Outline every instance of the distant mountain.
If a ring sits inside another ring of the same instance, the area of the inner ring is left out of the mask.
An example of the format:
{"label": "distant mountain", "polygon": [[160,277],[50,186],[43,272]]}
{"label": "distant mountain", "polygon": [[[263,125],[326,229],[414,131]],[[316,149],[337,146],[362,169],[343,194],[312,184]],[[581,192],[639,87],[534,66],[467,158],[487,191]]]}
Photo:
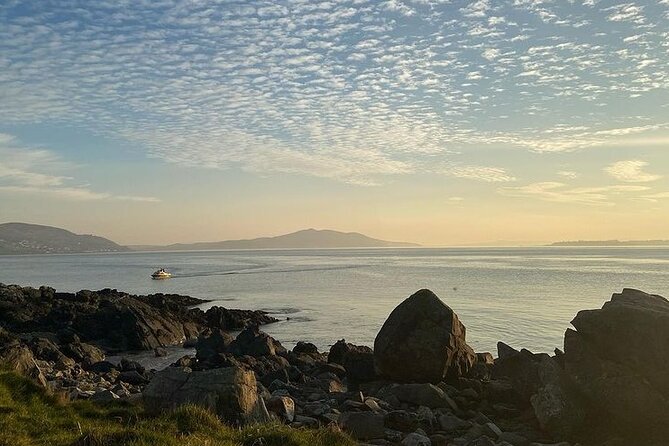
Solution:
{"label": "distant mountain", "polygon": [[131,249],[152,251],[159,250],[208,250],[231,249],[284,249],[337,248],[384,247],[412,247],[421,246],[413,243],[387,241],[371,238],[359,233],[347,233],[331,230],[323,230],[307,229],[280,236],[240,240],[232,240],[216,242],[206,242],[186,244],[175,244],[164,246],[132,246]]}
{"label": "distant mountain", "polygon": [[553,243],[549,246],[583,247],[624,246],[669,246],[669,240],[653,240],[631,241],[610,240],[596,241],[588,241],[582,240],[580,241],[566,241]]}
{"label": "distant mountain", "polygon": [[78,235],[66,230],[54,227],[33,224],[19,223],[5,223],[0,225],[0,255],[7,254],[30,254],[63,253],[108,252],[117,252],[128,251],[129,249],[104,238],[91,235]]}

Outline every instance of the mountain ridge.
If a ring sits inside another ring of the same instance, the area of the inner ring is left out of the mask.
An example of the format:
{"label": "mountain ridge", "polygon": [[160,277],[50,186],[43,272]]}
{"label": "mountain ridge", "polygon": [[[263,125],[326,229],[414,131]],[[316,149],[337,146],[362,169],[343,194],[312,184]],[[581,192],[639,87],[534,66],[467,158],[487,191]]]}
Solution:
{"label": "mountain ridge", "polygon": [[130,248],[134,250],[153,251],[209,250],[226,249],[295,249],[328,248],[353,248],[376,247],[416,247],[421,246],[414,243],[389,241],[377,239],[355,232],[344,232],[326,229],[319,230],[311,228],[271,237],[262,237],[250,239],[227,240],[212,242],[180,243],[165,245],[131,245]]}
{"label": "mountain ridge", "polygon": [[103,237],[86,234],[77,234],[61,228],[51,226],[17,222],[0,223],[0,255],[31,254],[55,254],[101,252],[125,252],[129,249]]}
{"label": "mountain ridge", "polygon": [[86,234],[77,234],[59,227],[18,222],[0,223],[0,255],[85,253],[106,252],[208,250],[239,249],[292,249],[396,247],[416,247],[421,246],[413,243],[389,241],[372,238],[356,232],[342,232],[328,229],[318,230],[311,228],[277,236],[246,239],[190,243],[178,243],[167,245],[137,245],[123,246],[103,237]]}

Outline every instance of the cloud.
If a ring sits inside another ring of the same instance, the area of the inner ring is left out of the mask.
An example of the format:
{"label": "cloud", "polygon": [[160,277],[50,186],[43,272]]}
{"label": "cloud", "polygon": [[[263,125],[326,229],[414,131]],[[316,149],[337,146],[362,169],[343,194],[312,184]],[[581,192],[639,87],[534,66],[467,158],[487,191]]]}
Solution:
{"label": "cloud", "polygon": [[639,198],[644,201],[653,202],[653,203],[658,202],[661,200],[669,199],[669,192],[660,192],[658,193],[643,195],[643,196]]}
{"label": "cloud", "polygon": [[563,183],[557,182],[540,182],[518,187],[506,187],[499,190],[500,193],[507,196],[525,198],[534,198],[546,201],[564,203],[571,203],[589,205],[613,206],[613,198],[628,193],[648,191],[650,188],[643,186],[621,185],[596,187],[584,187],[572,188]]}
{"label": "cloud", "polygon": [[647,162],[639,160],[628,160],[616,162],[604,169],[605,171],[614,178],[622,182],[641,183],[657,181],[663,177],[659,175],[644,172],[644,168],[648,166]]}
{"label": "cloud", "polygon": [[[415,173],[435,159],[447,163],[454,152],[474,150],[482,145],[513,147],[539,153],[571,151],[644,140],[656,145],[669,142],[669,130],[664,106],[669,84],[669,60],[666,56],[667,2],[637,1],[610,6],[610,2],[586,1],[587,8],[576,2],[521,0],[495,2],[488,0],[412,0],[320,2],[292,0],[276,3],[252,0],[217,8],[206,2],[82,2],[63,0],[26,9],[14,1],[0,7],[0,117],[4,125],[65,125],[128,142],[130,146],[168,162],[218,169],[240,169],[260,175],[279,173],[307,175],[355,184],[382,184],[388,177]],[[14,182],[27,171],[49,176],[49,171],[13,167]],[[72,178],[33,177],[30,181],[72,183]],[[587,25],[588,33],[573,32]],[[632,100],[632,107],[618,107]]]}
{"label": "cloud", "polygon": [[517,179],[510,174],[505,169],[496,167],[472,166],[453,166],[444,170],[445,173],[454,177],[493,183],[506,182],[511,182]]}
{"label": "cloud", "polygon": [[558,171],[557,174],[565,178],[574,179],[579,177],[579,175],[577,172],[569,171]]}
{"label": "cloud", "polygon": [[82,201],[103,200],[142,202],[159,202],[160,200],[154,197],[116,195],[104,192],[97,192],[84,185],[77,185],[75,180],[72,176],[58,175],[52,173],[64,170],[74,170],[77,166],[62,160],[52,152],[42,149],[32,149],[24,147],[11,135],[0,134],[0,192],[11,194],[29,194],[52,197],[62,199]]}

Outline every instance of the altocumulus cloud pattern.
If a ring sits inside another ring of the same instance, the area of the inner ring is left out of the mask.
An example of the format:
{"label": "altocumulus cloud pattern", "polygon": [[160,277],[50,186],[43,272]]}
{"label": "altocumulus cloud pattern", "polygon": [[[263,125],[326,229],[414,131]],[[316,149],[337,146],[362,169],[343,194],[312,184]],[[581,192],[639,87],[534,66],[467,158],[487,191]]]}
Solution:
{"label": "altocumulus cloud pattern", "polygon": [[220,1],[133,0],[95,1],[43,0],[36,2],[5,0],[0,6],[0,119],[7,124],[56,123],[83,125],[94,133],[123,139],[164,160],[196,166],[235,167],[254,172],[289,172],[324,177],[356,184],[377,184],[389,176],[425,170],[491,182],[512,181],[514,176],[499,167],[453,163],[452,154],[483,145],[514,147],[537,152],[568,151],[602,145],[617,137],[667,130],[669,94],[669,1],[555,0],[446,0]]}

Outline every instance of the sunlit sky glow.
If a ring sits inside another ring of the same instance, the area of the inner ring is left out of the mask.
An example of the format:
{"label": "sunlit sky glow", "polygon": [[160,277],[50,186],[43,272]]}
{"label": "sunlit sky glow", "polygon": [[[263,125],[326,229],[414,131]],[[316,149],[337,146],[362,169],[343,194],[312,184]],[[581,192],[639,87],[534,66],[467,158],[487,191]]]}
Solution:
{"label": "sunlit sky glow", "polygon": [[97,233],[124,243],[161,243],[274,235],[308,227],[325,227],[432,245],[454,245],[505,241],[518,243],[587,238],[669,239],[669,6],[669,0],[464,0],[212,1],[202,0],[5,1],[0,6],[0,221],[26,221],[61,226],[80,232]]}

